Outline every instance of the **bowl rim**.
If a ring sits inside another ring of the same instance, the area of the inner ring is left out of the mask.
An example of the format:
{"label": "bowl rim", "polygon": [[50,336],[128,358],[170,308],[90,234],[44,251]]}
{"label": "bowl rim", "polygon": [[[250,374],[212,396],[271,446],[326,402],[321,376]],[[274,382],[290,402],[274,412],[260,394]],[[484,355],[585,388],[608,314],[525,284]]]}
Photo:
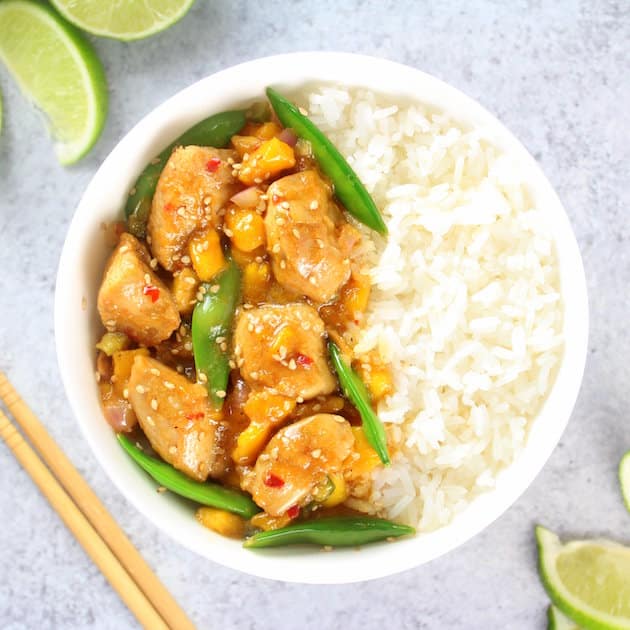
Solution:
{"label": "bowl rim", "polygon": [[[260,58],[223,69],[181,90],[143,117],[115,146],[92,177],[73,215],[60,257],[55,291],[54,324],[58,363],[66,394],[81,430],[101,467],[128,501],[148,519],[178,543],[208,559],[255,576],[300,583],[333,584],[363,581],[387,576],[421,565],[449,552],[478,534],[506,511],[535,479],[560,439],[567,424],[579,392],[586,359],[588,339],[588,305],[585,276],[579,249],[564,207],[538,164],[517,138],[489,111],[458,89],[416,68],[372,56],[332,52],[296,52]],[[262,96],[261,85],[304,87],[315,82],[339,83],[349,87],[358,86],[439,107],[459,123],[479,124],[491,134],[492,140],[527,169],[526,183],[539,203],[544,200],[552,228],[560,269],[564,317],[565,348],[554,384],[540,412],[532,422],[526,445],[513,463],[498,475],[495,488],[478,497],[446,527],[392,544],[382,543],[363,548],[359,553],[352,549],[339,549],[329,554],[303,549],[268,550],[254,553],[201,527],[190,514],[190,507],[175,497],[155,494],[155,483],[111,446],[116,440],[104,421],[99,407],[94,407],[96,386],[86,392],[85,357],[81,357],[75,334],[88,326],[81,281],[85,282],[86,235],[95,228],[94,207],[109,217],[118,215],[129,186],[148,159],[185,129],[213,111],[222,111]],[[107,202],[102,200],[103,191],[115,191]],[[94,410],[110,437],[96,424]]]}

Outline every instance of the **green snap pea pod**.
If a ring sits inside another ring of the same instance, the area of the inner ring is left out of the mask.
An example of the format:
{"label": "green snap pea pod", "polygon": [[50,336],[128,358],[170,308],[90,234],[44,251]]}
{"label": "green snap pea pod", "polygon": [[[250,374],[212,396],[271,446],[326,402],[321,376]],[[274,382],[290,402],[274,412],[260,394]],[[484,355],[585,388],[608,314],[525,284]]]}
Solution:
{"label": "green snap pea pod", "polygon": [[415,534],[413,527],[374,517],[326,517],[319,519],[301,522],[279,529],[259,532],[246,539],[243,545],[247,548],[264,548],[297,544],[311,544],[336,547],[351,546],[357,546],[396,537]]}
{"label": "green snap pea pod", "polygon": [[356,408],[361,416],[363,430],[368,441],[377,453],[382,463],[386,465],[391,464],[388,452],[386,435],[383,425],[371,406],[370,395],[365,385],[353,369],[343,359],[338,346],[329,340],[328,349],[332,364],[337,374],[344,393]]}
{"label": "green snap pea pod", "polygon": [[175,493],[203,505],[217,508],[232,512],[248,519],[261,511],[248,495],[222,486],[216,483],[208,482],[203,483],[191,479],[165,462],[146,454],[136,446],[132,442],[127,436],[118,433],[117,438],[123,448],[137,464],[162,486]]}
{"label": "green snap pea pod", "polygon": [[131,190],[125,206],[125,213],[128,219],[128,229],[136,236],[141,238],[145,236],[146,230],[146,224],[156,186],[163,168],[171,154],[174,147],[189,145],[211,146],[219,148],[226,146],[233,135],[238,133],[245,125],[247,112],[238,110],[224,112],[208,117],[189,129],[173,142],[166,147],[160,154],[145,167]]}
{"label": "green snap pea pod", "polygon": [[307,116],[303,115],[296,106],[269,86],[265,91],[277,116],[284,126],[292,128],[298,137],[309,142],[321,169],[330,179],[334,186],[335,193],[350,214],[369,227],[383,235],[387,235],[387,228],[377,207],[357,175],[338,150],[332,143]]}
{"label": "green snap pea pod", "polygon": [[193,352],[198,378],[205,381],[209,394],[210,401],[216,409],[221,409],[224,400],[230,371],[228,353],[223,349],[229,338],[235,309],[239,294],[240,272],[234,261],[230,260],[227,269],[222,272],[211,282],[202,285],[205,289],[203,300],[197,303],[193,311],[192,322],[192,334]]}

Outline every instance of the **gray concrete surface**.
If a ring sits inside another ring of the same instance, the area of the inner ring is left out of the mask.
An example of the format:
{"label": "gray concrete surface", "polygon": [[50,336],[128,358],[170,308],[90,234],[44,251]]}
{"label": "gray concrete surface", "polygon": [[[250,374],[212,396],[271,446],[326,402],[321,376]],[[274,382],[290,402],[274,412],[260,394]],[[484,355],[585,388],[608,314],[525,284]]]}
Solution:
{"label": "gray concrete surface", "polygon": [[[538,521],[567,535],[606,535],[630,542],[630,518],[621,503],[616,476],[617,461],[630,445],[628,290],[630,283],[630,188],[628,184],[630,157],[630,5],[624,0],[574,0],[398,2],[264,2],[199,0],[189,15],[173,29],[146,41],[130,44],[94,38],[110,82],[111,108],[105,132],[93,152],[76,167],[65,169],[57,165],[37,112],[26,104],[1,65],[0,82],[5,104],[5,127],[0,138],[0,364],[159,575],[200,628],[294,630],[413,628],[543,628],[547,599],[536,576],[533,525]],[[124,501],[101,470],[79,434],[61,386],[55,358],[52,314],[55,273],[65,233],[79,197],[96,168],[123,134],[147,112],[175,92],[207,74],[239,62],[272,53],[317,49],[364,52],[404,62],[440,77],[481,101],[517,134],[541,164],[568,209],[584,258],[591,300],[591,340],[584,383],[571,423],[548,464],[524,496],[496,523],[457,551],[418,569],[370,583],[333,587],[284,584],[249,577],[206,561],[174,544]],[[0,445],[0,628],[135,628],[135,621],[4,446]]]}

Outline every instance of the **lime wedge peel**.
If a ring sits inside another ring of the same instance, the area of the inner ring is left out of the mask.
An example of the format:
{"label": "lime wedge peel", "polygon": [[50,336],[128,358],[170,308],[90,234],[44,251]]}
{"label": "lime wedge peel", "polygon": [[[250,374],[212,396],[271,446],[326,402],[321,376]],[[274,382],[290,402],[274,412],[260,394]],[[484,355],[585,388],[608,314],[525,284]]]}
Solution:
{"label": "lime wedge peel", "polygon": [[565,615],[555,606],[551,605],[548,609],[548,623],[547,630],[583,630]]}
{"label": "lime wedge peel", "polygon": [[51,134],[55,141],[55,151],[60,162],[65,165],[75,163],[90,150],[98,138],[104,126],[107,110],[107,91],[105,75],[101,64],[90,45],[79,34],[76,30],[46,5],[28,0],[1,0],[0,5],[0,61],[4,62],[25,96],[45,114]]}
{"label": "lime wedge peel", "polygon": [[50,0],[52,5],[70,22],[79,28],[92,34],[124,41],[131,41],[145,38],[165,30],[184,17],[196,0],[124,0],[116,2],[99,0]]}
{"label": "lime wedge peel", "polygon": [[619,467],[619,478],[622,495],[626,508],[630,513],[630,450],[622,458]]}
{"label": "lime wedge peel", "polygon": [[539,554],[539,572],[546,591],[555,606],[582,628],[596,630],[630,630],[630,548],[606,540],[574,541],[563,545],[557,535],[543,527],[536,526],[536,536]]}

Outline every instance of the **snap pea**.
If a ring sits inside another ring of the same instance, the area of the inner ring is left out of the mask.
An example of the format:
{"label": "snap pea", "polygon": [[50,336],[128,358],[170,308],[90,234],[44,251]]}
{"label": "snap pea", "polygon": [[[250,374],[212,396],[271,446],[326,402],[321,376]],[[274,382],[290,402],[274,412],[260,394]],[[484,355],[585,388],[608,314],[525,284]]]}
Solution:
{"label": "snap pea", "polygon": [[236,264],[230,259],[227,269],[222,272],[212,282],[201,285],[206,288],[203,300],[197,303],[193,311],[192,322],[192,333],[193,353],[198,377],[202,373],[207,386],[210,400],[216,409],[221,409],[224,400],[230,371],[228,353],[223,349],[229,338],[234,313],[239,294],[240,273]]}
{"label": "snap pea", "polygon": [[317,159],[321,169],[330,179],[334,186],[336,195],[350,214],[369,227],[383,235],[387,235],[387,228],[374,202],[357,175],[338,150],[316,125],[306,116],[302,114],[296,106],[269,86],[265,91],[277,116],[284,126],[292,128],[298,137],[310,142],[313,153]]}
{"label": "snap pea", "polygon": [[326,517],[318,519],[301,522],[280,529],[258,532],[244,541],[244,548],[264,548],[296,544],[310,544],[337,547],[362,545],[395,537],[416,534],[413,527],[374,517]]}
{"label": "snap pea", "polygon": [[125,214],[127,218],[129,231],[139,238],[143,238],[146,233],[146,224],[156,186],[164,165],[170,156],[174,147],[189,145],[211,146],[219,148],[226,146],[233,135],[238,133],[244,126],[247,118],[247,111],[236,110],[223,112],[209,117],[203,120],[189,129],[168,146],[153,160],[145,167],[132,188],[125,206]]}
{"label": "snap pea", "polygon": [[385,430],[380,420],[372,408],[370,400],[370,395],[365,385],[353,369],[343,360],[340,350],[334,342],[328,341],[328,349],[332,364],[337,374],[344,393],[356,408],[361,416],[363,430],[368,441],[377,453],[382,463],[386,465],[390,464]]}
{"label": "snap pea", "polygon": [[138,465],[142,468],[156,481],[164,487],[179,495],[192,500],[200,504],[225,510],[249,519],[261,510],[248,495],[211,482],[198,482],[191,479],[165,462],[150,456],[146,454],[136,446],[132,442],[127,436],[118,433],[117,438],[123,448]]}

